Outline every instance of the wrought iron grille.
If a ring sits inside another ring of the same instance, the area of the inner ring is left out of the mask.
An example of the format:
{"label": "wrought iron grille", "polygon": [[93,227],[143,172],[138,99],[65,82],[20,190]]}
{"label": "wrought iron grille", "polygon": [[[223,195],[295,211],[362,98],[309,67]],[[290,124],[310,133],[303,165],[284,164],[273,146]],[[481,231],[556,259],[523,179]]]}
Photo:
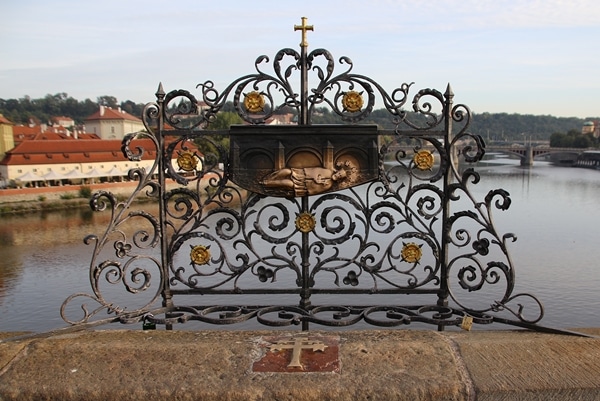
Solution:
{"label": "wrought iron grille", "polygon": [[[410,94],[413,84],[404,84],[389,93],[372,78],[354,73],[354,63],[346,56],[337,61],[327,49],[308,50],[306,31],[310,29],[303,18],[300,52],[285,47],[271,61],[266,55],[256,58],[255,72],[238,78],[220,92],[210,80],[198,85],[199,98],[182,89],[166,93],[160,84],[155,102],[147,104],[142,117],[147,131],[125,136],[121,150],[130,161],[140,160],[147,151],[156,155],[152,169],[131,169],[128,176],[139,183],[129,198],[122,201],[109,192],[96,192],[90,203],[93,210],[110,210],[112,217],[106,232],[85,238],[94,247],[90,265],[91,294],[75,293],[62,304],[61,315],[70,324],[85,324],[98,319],[100,312],[107,312],[113,321],[171,325],[192,320],[215,324],[231,324],[252,319],[269,326],[308,325],[345,326],[360,322],[387,327],[424,322],[443,328],[495,321],[534,328],[543,316],[543,305],[533,294],[514,293],[515,269],[507,248],[516,236],[496,231],[492,214],[508,209],[511,201],[508,192],[496,188],[478,197],[479,174],[468,165],[481,159],[486,149],[481,137],[470,132],[471,112],[467,106],[455,103],[450,85],[445,92],[426,88]],[[221,130],[210,130],[228,106],[245,123]],[[392,128],[385,129],[367,123],[377,104],[388,114]],[[154,197],[159,205],[157,214],[133,209],[136,198]],[[297,123],[283,126],[268,125],[273,117],[291,111]],[[333,125],[316,124],[325,109],[340,122]],[[135,298],[129,305],[116,300],[115,289]],[[73,319],[73,304],[83,307]],[[87,299],[98,304],[91,310],[85,304]]]}

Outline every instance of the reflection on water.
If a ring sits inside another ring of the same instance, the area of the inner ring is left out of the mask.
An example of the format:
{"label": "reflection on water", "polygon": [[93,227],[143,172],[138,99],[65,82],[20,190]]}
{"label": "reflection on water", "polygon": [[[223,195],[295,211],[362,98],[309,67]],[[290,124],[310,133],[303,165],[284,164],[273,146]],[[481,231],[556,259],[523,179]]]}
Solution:
{"label": "reflection on water", "polygon": [[[597,290],[600,286],[600,251],[597,245],[600,219],[600,209],[597,202],[600,197],[600,171],[584,169],[554,167],[538,161],[533,168],[521,168],[514,159],[490,159],[481,164],[477,170],[482,176],[481,183],[472,187],[477,199],[482,200],[490,189],[504,188],[511,194],[512,206],[506,211],[494,210],[496,227],[500,233],[515,233],[519,241],[508,245],[516,270],[516,293],[528,292],[540,297],[546,308],[546,315],[541,323],[547,326],[564,327],[598,326],[600,322],[598,308],[600,300]],[[83,238],[89,234],[101,235],[110,219],[110,212],[95,213],[85,208],[21,216],[0,216],[0,331],[15,330],[42,331],[65,326],[59,315],[59,308],[65,298],[75,292],[90,292],[89,267],[92,245],[83,245]],[[424,302],[416,296],[409,296],[405,304]],[[157,205],[143,205],[143,209],[155,214]],[[246,323],[235,328],[249,328],[253,323]],[[263,296],[256,303],[269,302]]]}

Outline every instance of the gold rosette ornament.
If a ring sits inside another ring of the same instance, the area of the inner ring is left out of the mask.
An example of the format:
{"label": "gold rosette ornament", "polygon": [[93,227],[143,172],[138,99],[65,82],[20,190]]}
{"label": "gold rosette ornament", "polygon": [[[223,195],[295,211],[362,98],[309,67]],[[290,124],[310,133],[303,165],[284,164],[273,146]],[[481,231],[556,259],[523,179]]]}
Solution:
{"label": "gold rosette ornament", "polygon": [[413,160],[416,166],[420,170],[431,170],[434,164],[434,156],[430,151],[426,150],[420,150],[414,155]]}
{"label": "gold rosette ornament", "polygon": [[315,228],[316,222],[315,218],[312,214],[304,212],[298,215],[295,222],[297,229],[302,232],[305,233],[311,232]]}
{"label": "gold rosette ornament", "polygon": [[363,106],[363,99],[361,93],[354,91],[349,91],[344,94],[342,100],[343,110],[352,113],[360,111]]}
{"label": "gold rosette ornament", "polygon": [[422,255],[422,251],[420,246],[414,243],[405,243],[402,249],[401,254],[402,260],[403,260],[409,263],[413,263],[417,262],[421,259]]}
{"label": "gold rosette ornament", "polygon": [[260,112],[264,110],[265,103],[264,96],[260,93],[256,91],[253,91],[247,94],[244,94],[245,98],[244,99],[244,105],[247,111],[251,113],[256,113]]}
{"label": "gold rosette ornament", "polygon": [[198,245],[193,247],[190,253],[190,257],[192,262],[197,265],[204,265],[209,263],[211,255],[209,250],[210,246]]}
{"label": "gold rosette ornament", "polygon": [[196,169],[198,162],[197,158],[192,152],[186,151],[179,154],[177,158],[177,164],[180,169],[184,171],[192,171]]}

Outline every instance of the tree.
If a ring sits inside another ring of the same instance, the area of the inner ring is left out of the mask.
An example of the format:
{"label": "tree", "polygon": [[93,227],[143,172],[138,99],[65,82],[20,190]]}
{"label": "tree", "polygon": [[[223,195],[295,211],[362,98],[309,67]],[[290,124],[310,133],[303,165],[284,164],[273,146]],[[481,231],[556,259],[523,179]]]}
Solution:
{"label": "tree", "polygon": [[137,104],[130,100],[128,100],[124,102],[121,102],[121,106],[120,104],[121,109],[130,114],[139,118],[141,118],[142,112],[143,114],[144,104]]}
{"label": "tree", "polygon": [[207,130],[228,130],[231,125],[242,124],[243,122],[242,118],[235,112],[226,111],[222,112],[216,114],[216,120],[210,124]]}
{"label": "tree", "polygon": [[550,138],[550,147],[568,147],[567,142],[569,141],[566,135],[562,133],[553,133]]}
{"label": "tree", "polygon": [[577,148],[587,148],[595,146],[595,142],[591,135],[581,134],[578,130],[572,129],[565,134],[561,133],[553,133],[550,138],[550,147]]}
{"label": "tree", "polygon": [[[221,153],[215,147],[215,145],[222,148],[223,152],[229,150],[230,139],[228,135],[218,134],[207,134],[208,135],[203,135],[197,138],[195,142],[201,152],[205,154],[214,153]],[[242,118],[237,113],[229,111],[217,113],[216,118],[206,129],[208,131],[212,131],[229,130],[230,126],[243,123]]]}
{"label": "tree", "polygon": [[575,148],[587,148],[592,147],[593,142],[590,137],[590,135],[586,135],[578,134],[580,135],[574,138],[572,146]]}
{"label": "tree", "polygon": [[119,106],[116,97],[112,96],[104,95],[106,96],[101,96],[97,98],[97,101],[98,105],[109,106],[107,107],[115,108],[115,109]]}

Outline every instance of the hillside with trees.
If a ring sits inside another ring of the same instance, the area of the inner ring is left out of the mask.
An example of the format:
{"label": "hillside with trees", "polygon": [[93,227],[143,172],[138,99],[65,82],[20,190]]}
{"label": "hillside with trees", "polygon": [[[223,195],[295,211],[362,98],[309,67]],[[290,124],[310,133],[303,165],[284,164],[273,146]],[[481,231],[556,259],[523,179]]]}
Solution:
{"label": "hillside with trees", "polygon": [[[577,139],[584,122],[592,120],[600,120],[600,118],[583,119],[574,117],[556,117],[548,115],[529,115],[485,112],[478,114],[474,112],[472,125],[470,131],[482,135],[487,143],[506,141],[520,142],[526,139],[537,140],[551,140],[554,134],[554,143],[566,143],[577,140],[579,144],[583,144],[584,139]],[[119,107],[125,111],[135,116],[141,116],[144,105],[130,100],[119,102],[115,97],[107,95],[98,97],[95,101],[88,99],[82,101],[77,100],[65,93],[52,94],[39,99],[33,99],[28,96],[18,99],[0,99],[0,112],[8,119],[17,124],[28,124],[31,120],[43,123],[48,122],[52,116],[69,116],[78,124],[82,124],[84,120],[98,110],[99,104],[115,108]],[[368,119],[361,123],[376,124],[385,129],[393,128],[389,113],[384,109],[373,110]],[[313,119],[313,123],[339,123],[337,116],[327,108],[318,108]],[[223,111],[232,112],[233,108],[231,104],[227,104]],[[417,119],[422,116],[415,115],[410,117]]]}
{"label": "hillside with trees", "polygon": [[[549,140],[553,134],[562,133],[570,133],[573,137],[573,131],[580,133],[584,122],[590,120],[573,117],[566,118],[547,115],[530,115],[499,113],[483,113],[479,114],[473,113],[473,119],[469,132],[480,134],[488,143],[512,141],[520,142],[524,140]],[[384,109],[374,110],[365,123],[375,124],[387,129],[393,128],[389,113]],[[332,123],[337,121],[335,114],[323,108],[319,110],[319,116],[312,119],[314,123]],[[423,116],[413,115],[410,120],[417,121]],[[593,118],[592,120],[600,120],[600,118]]]}
{"label": "hillside with trees", "polygon": [[108,106],[116,109],[119,107],[125,111],[135,116],[140,116],[144,105],[135,103],[129,100],[119,103],[115,97],[111,96],[100,96],[94,101],[87,99],[80,101],[73,98],[64,93],[59,93],[54,95],[48,94],[43,98],[37,99],[33,99],[28,96],[18,99],[4,99],[0,98],[0,113],[12,122],[16,124],[28,124],[31,120],[41,123],[47,123],[52,117],[59,116],[65,116],[70,117],[74,120],[76,124],[82,124],[85,119],[97,111],[100,105]]}

